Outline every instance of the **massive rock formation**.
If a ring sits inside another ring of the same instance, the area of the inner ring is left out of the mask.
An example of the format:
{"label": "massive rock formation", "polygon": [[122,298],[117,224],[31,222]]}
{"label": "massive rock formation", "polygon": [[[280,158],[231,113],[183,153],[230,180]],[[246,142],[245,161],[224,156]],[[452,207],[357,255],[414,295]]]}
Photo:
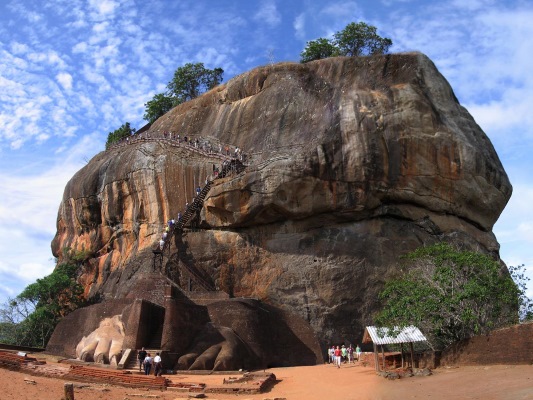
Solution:
{"label": "massive rock formation", "polygon": [[[455,97],[449,85],[430,60],[419,52],[358,58],[333,58],[302,64],[286,63],[258,68],[237,77],[198,98],[178,106],[156,121],[148,130],[151,140],[136,141],[98,154],[69,181],[58,213],[57,234],[51,246],[57,257],[66,246],[91,253],[86,267],[79,275],[88,295],[104,298],[142,298],[163,305],[163,288],[167,280],[153,271],[152,245],[158,241],[167,220],[181,211],[220,160],[161,139],[164,131],[209,141],[214,148],[228,144],[244,149],[246,171],[215,181],[204,202],[195,229],[175,237],[163,260],[164,270],[192,299],[210,285],[235,297],[252,297],[304,319],[324,346],[332,341],[360,341],[364,326],[370,323],[378,305],[376,297],[385,277],[395,268],[399,256],[420,246],[444,240],[498,255],[499,246],[491,230],[511,195],[512,187],[488,138]],[[191,271],[183,265],[194,267],[209,285],[199,285],[198,279],[187,282]]]}

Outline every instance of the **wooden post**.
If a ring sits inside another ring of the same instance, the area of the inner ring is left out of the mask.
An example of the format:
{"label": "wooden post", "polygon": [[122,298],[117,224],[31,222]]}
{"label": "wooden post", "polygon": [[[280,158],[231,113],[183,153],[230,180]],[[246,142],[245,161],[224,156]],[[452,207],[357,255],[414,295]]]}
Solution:
{"label": "wooden post", "polygon": [[383,357],[382,362],[383,367],[383,371],[386,371],[386,365],[385,360],[384,349],[383,345],[381,345],[382,357]]}
{"label": "wooden post", "polygon": [[401,347],[401,367],[403,370],[404,366],[404,354],[403,343],[400,343]]}
{"label": "wooden post", "polygon": [[377,346],[374,342],[373,345],[374,349],[375,367],[376,371],[379,372],[379,366],[378,351]]}
{"label": "wooden post", "polygon": [[411,342],[409,342],[410,346],[411,358],[411,367],[414,371],[415,366],[414,368],[414,354],[413,343]]}
{"label": "wooden post", "polygon": [[67,400],[74,400],[74,388],[73,383],[65,383],[64,386],[64,399]]}

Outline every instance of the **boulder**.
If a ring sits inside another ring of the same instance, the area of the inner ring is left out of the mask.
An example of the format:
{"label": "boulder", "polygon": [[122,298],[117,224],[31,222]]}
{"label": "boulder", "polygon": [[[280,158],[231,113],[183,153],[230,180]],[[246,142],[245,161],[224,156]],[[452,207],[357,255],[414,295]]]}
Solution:
{"label": "boulder", "polygon": [[[428,58],[417,52],[379,56],[330,58],[304,64],[284,63],[257,68],[234,78],[191,101],[179,105],[157,120],[140,138],[99,153],[68,182],[59,210],[56,235],[52,243],[53,254],[60,258],[64,246],[87,251],[90,256],[79,278],[89,297],[114,298],[141,298],[164,305],[164,287],[170,279],[192,299],[211,288],[230,297],[251,297],[299,317],[311,327],[323,350],[329,343],[358,342],[378,307],[377,295],[388,275],[396,270],[398,257],[424,245],[446,240],[498,256],[499,245],[491,229],[511,196],[512,186],[489,139],[457,99],[448,83]],[[155,263],[152,248],[159,240],[168,220],[175,217],[195,195],[195,188],[203,185],[225,158],[216,152],[212,154],[163,138],[166,131],[200,141],[215,150],[229,145],[231,155],[236,147],[242,149],[245,170],[214,181],[194,219],[194,229],[174,236],[161,264]]]}

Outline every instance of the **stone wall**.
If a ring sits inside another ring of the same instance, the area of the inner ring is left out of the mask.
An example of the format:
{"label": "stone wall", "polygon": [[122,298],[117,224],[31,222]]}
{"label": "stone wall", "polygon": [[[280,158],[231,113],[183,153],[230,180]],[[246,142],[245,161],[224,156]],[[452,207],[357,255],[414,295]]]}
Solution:
{"label": "stone wall", "polygon": [[119,300],[111,300],[76,310],[61,320],[54,331],[46,347],[46,352],[71,358],[76,358],[76,346],[84,336],[88,335],[97,328],[103,319],[122,314],[125,308],[132,305],[133,300],[129,299],[123,299]]}
{"label": "stone wall", "polygon": [[533,322],[530,322],[496,330],[485,336],[477,336],[460,342],[443,351],[440,362],[440,366],[463,365],[515,364],[533,364]]}

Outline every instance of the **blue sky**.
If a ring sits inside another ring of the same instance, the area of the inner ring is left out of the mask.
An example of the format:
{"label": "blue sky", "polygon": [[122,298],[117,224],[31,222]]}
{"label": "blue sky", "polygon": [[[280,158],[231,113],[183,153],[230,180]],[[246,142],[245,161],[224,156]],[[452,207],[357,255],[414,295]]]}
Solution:
{"label": "blue sky", "polygon": [[[533,83],[533,4],[529,1],[458,0],[450,1],[385,0],[365,1],[279,0],[192,1],[109,0],[2,0],[0,7],[0,303],[17,294],[29,283],[51,272],[54,265],[50,249],[59,204],[65,184],[75,172],[103,148],[108,132],[128,121],[135,127],[142,127],[144,103],[163,90],[177,67],[189,62],[203,62],[208,68],[223,67],[225,81],[247,70],[270,62],[297,61],[307,41],[330,36],[352,22],[364,21],[377,27],[378,33],[393,40],[392,52],[417,50],[428,55],[451,84],[461,104],[467,108],[492,141],[514,187],[513,196],[494,229],[501,246],[501,256],[508,265],[526,264],[529,276],[533,277]],[[532,282],[528,294],[533,295]]]}

